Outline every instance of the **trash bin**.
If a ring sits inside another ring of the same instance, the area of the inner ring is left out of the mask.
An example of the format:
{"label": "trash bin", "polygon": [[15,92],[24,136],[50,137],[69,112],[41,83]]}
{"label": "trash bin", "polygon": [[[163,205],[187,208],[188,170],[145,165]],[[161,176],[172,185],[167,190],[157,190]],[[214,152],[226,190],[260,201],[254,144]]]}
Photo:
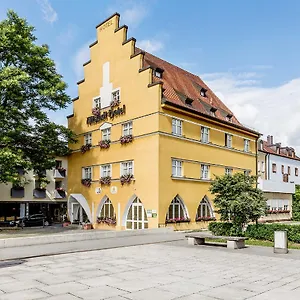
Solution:
{"label": "trash bin", "polygon": [[274,253],[280,253],[284,254],[288,253],[288,244],[287,235],[287,231],[274,231]]}

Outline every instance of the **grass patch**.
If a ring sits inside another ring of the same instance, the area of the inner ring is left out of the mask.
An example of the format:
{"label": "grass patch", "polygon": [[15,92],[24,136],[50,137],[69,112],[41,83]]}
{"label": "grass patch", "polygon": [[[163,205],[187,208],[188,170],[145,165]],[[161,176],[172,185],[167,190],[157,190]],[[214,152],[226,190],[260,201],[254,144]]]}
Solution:
{"label": "grass patch", "polygon": [[[273,247],[274,245],[275,244],[271,241],[264,240],[248,239],[250,240],[246,240],[245,243],[247,245],[261,246],[268,247]],[[205,241],[212,242],[221,243],[225,243],[228,241],[224,239],[214,239],[206,238]],[[291,249],[300,249],[300,244],[289,242],[288,243],[288,248]]]}

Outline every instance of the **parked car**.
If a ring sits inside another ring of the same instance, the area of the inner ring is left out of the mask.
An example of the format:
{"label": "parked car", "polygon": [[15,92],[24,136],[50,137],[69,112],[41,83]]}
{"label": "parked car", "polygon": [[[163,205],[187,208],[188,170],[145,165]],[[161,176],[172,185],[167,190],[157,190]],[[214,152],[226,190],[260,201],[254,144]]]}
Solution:
{"label": "parked car", "polygon": [[36,226],[48,226],[53,223],[52,222],[51,218],[48,217],[43,214],[35,214],[27,217],[21,218],[15,221],[11,221],[10,225],[13,226],[27,227]]}

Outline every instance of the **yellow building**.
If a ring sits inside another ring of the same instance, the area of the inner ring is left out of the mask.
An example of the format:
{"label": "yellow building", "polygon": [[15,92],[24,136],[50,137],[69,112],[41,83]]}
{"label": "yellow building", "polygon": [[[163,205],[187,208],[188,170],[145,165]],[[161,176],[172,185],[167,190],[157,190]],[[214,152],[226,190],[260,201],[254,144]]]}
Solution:
{"label": "yellow building", "polygon": [[249,172],[256,174],[256,154],[258,133],[242,126],[231,112],[199,77],[181,69],[136,47],[134,38],[127,38],[127,26],[119,26],[119,14],[115,14],[96,27],[97,39],[90,47],[90,60],[84,64],[84,79],[78,82],[78,97],[73,100],[73,114],[68,117],[68,127],[78,135],[79,143],[71,145],[73,152],[69,158],[68,190],[70,197],[68,201],[68,209],[71,222],[88,220],[100,227],[106,227],[114,229],[139,229],[172,226],[179,228],[199,228],[207,226],[207,221],[216,218],[213,207],[213,199],[208,190],[213,176],[233,172]]}

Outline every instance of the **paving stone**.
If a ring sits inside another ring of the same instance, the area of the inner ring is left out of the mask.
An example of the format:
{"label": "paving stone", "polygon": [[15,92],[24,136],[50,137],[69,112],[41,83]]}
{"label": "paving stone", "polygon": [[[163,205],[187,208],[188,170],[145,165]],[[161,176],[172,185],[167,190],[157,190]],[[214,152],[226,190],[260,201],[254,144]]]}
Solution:
{"label": "paving stone", "polygon": [[180,281],[182,282],[177,282],[164,285],[160,286],[160,289],[168,291],[176,294],[177,296],[178,297],[185,296],[202,291],[210,289],[209,287],[198,284],[193,283],[188,281]]}
{"label": "paving stone", "polygon": [[60,294],[62,295],[58,295],[52,296],[48,298],[43,298],[46,300],[75,300],[82,299],[70,294]]}
{"label": "paving stone", "polygon": [[211,297],[198,294],[192,294],[192,295],[180,297],[181,298],[176,298],[176,300],[216,300],[216,298],[213,298]]}
{"label": "paving stone", "polygon": [[65,282],[67,283],[63,283],[42,287],[40,288],[41,290],[51,295],[57,295],[61,294],[72,293],[72,295],[75,291],[88,289],[89,287],[80,283],[76,282]]}
{"label": "paving stone", "polygon": [[19,291],[23,291],[34,288],[41,288],[45,286],[45,285],[37,281],[33,280],[20,281],[16,280],[15,281],[3,284],[0,285],[0,290],[4,291],[6,293],[11,293]]}
{"label": "paving stone", "polygon": [[129,294],[125,291],[120,290],[116,288],[108,286],[102,286],[98,287],[92,288],[85,290],[72,292],[72,294],[78,297],[82,298],[86,300],[93,300],[97,299],[98,300],[103,299],[107,299],[110,297],[112,297],[122,295],[127,295]]}
{"label": "paving stone", "polygon": [[176,293],[174,293],[156,288],[149,288],[151,289],[147,289],[140,291],[131,293],[126,295],[126,298],[134,300],[142,300],[140,299],[147,300],[151,300],[155,299],[164,300],[169,300],[174,299],[177,297]]}
{"label": "paving stone", "polygon": [[199,293],[197,294],[218,298],[216,299],[229,300],[242,300],[255,296],[257,293],[252,292],[241,289],[232,288],[227,286],[221,286],[223,287],[218,287],[211,289],[206,290]]}
{"label": "paving stone", "polygon": [[0,300],[19,300],[17,299],[24,300],[44,299],[50,296],[46,293],[37,289],[27,289],[29,290],[25,290],[11,293],[5,294],[0,295]]}
{"label": "paving stone", "polygon": [[158,286],[158,283],[156,282],[152,282],[151,280],[141,279],[135,278],[137,279],[127,280],[116,282],[111,283],[108,285],[128,292],[134,292],[153,287]]}
{"label": "paving stone", "polygon": [[77,282],[87,285],[91,287],[95,287],[99,286],[108,285],[115,283],[118,283],[123,281],[125,280],[117,278],[114,276],[98,276],[100,277],[95,277],[83,279],[81,280],[77,280]]}

